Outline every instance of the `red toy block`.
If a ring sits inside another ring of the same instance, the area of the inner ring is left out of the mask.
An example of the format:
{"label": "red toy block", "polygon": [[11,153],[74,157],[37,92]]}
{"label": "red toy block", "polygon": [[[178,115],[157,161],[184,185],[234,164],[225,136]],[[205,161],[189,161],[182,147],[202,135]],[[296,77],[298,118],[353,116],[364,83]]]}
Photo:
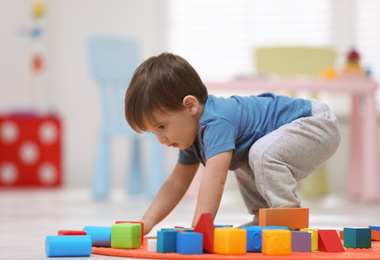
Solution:
{"label": "red toy block", "polygon": [[87,232],[85,231],[69,230],[59,230],[58,233],[59,236],[65,236],[80,235],[86,236],[87,234]]}
{"label": "red toy block", "polygon": [[26,114],[18,114],[16,115],[10,115],[0,116],[0,187],[55,187],[60,186],[62,181],[61,164],[61,127],[60,120],[53,115],[41,116]]}
{"label": "red toy block", "polygon": [[336,230],[318,230],[318,249],[319,251],[330,252],[344,252],[345,250]]}
{"label": "red toy block", "polygon": [[309,224],[309,208],[272,208],[268,209],[259,209],[259,227],[268,226],[282,226],[287,227],[291,229],[297,229],[308,228]]}
{"label": "red toy block", "polygon": [[193,232],[200,233],[204,234],[203,235],[203,249],[209,253],[213,253],[214,251],[214,227],[212,215],[209,213],[203,213],[199,219],[197,224]]}
{"label": "red toy block", "polygon": [[130,223],[136,224],[140,224],[141,226],[141,245],[143,245],[144,241],[144,224],[143,222],[129,221],[116,221],[115,224]]}

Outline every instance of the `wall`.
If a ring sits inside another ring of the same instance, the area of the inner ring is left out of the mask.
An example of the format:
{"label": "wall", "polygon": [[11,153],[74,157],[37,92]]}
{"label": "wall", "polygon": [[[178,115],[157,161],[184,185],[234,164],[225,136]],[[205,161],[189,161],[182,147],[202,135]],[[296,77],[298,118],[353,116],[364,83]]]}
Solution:
{"label": "wall", "polygon": [[[64,0],[46,1],[46,11],[42,26],[45,30],[43,35],[46,69],[40,80],[43,89],[38,89],[38,100],[31,98],[37,93],[30,93],[34,83],[29,67],[30,57],[35,41],[25,36],[21,31],[33,25],[34,21],[31,17],[31,6],[34,1],[28,0],[1,0],[0,6],[0,113],[33,108],[42,111],[56,112],[61,116],[64,127],[64,152],[65,178],[67,186],[88,185],[90,181],[96,154],[98,130],[102,118],[98,88],[90,75],[86,50],[86,39],[93,34],[119,35],[134,38],[141,44],[141,61],[165,50],[167,21],[166,12],[166,1],[145,0],[141,1],[123,0],[97,1],[83,0],[79,1],[71,0]],[[114,160],[118,171],[126,162],[128,155],[125,148],[129,145],[123,140],[117,140],[114,144]]]}

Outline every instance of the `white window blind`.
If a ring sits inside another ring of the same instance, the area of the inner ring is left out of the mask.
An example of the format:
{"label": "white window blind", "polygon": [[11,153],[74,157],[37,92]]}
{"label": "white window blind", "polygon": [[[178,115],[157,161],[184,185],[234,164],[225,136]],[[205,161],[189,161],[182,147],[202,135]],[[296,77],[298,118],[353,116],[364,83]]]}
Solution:
{"label": "white window blind", "polygon": [[331,2],[327,0],[289,0],[285,1],[279,0],[195,0],[191,1],[171,0],[169,6],[170,28],[170,50],[183,56],[196,67],[202,78],[213,79],[231,78],[240,75],[252,74],[254,70],[253,52],[257,46],[282,44],[295,45],[332,45],[330,20],[331,14]]}

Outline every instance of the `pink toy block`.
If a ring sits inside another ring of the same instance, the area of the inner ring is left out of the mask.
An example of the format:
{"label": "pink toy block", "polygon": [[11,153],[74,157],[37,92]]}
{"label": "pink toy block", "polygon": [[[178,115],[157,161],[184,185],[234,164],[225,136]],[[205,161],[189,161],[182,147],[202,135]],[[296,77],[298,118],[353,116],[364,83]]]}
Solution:
{"label": "pink toy block", "polygon": [[214,251],[214,227],[212,215],[209,213],[205,213],[203,214],[202,214],[198,221],[198,222],[194,230],[194,232],[201,233],[203,234],[203,249],[209,253],[213,253]]}
{"label": "pink toy block", "polygon": [[330,252],[343,252],[345,251],[341,241],[336,230],[318,230],[318,247],[319,251]]}

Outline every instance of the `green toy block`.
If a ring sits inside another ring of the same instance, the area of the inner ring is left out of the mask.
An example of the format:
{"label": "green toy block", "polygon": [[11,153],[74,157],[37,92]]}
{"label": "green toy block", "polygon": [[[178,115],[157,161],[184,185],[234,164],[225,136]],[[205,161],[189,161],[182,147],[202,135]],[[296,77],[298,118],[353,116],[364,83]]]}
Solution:
{"label": "green toy block", "polygon": [[141,246],[141,225],[139,224],[127,223],[123,223],[121,224],[113,224],[111,227],[111,247],[114,248],[128,249],[137,248]]}
{"label": "green toy block", "polygon": [[348,248],[371,248],[371,229],[369,228],[344,228],[344,246]]}

